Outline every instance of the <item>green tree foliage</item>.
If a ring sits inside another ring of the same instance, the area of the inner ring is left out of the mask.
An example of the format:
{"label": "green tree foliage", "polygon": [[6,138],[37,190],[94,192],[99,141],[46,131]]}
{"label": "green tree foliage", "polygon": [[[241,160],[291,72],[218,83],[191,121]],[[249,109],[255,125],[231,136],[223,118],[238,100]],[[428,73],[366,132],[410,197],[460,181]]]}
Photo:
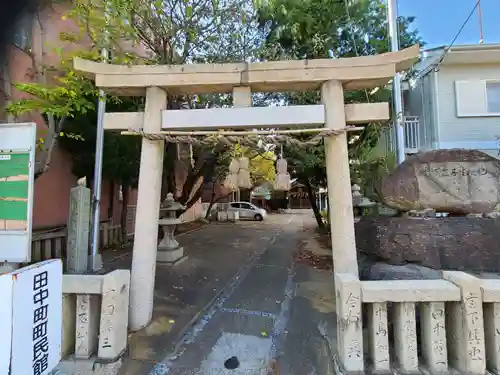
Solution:
{"label": "green tree foliage", "polygon": [[[260,45],[261,34],[257,32],[254,9],[250,0],[109,0],[105,2],[89,2],[85,0],[77,0],[77,5],[71,14],[97,47],[106,47],[124,60],[132,55],[122,42],[126,41],[130,45],[143,47],[148,52],[143,57],[143,61],[150,64],[180,64],[196,62],[215,62],[238,61],[251,59]],[[223,160],[227,149],[222,146],[192,146],[193,162],[176,163],[178,148],[177,144],[167,144],[163,178],[162,199],[169,192],[181,191],[178,200],[189,208],[197,201],[202,194],[205,183],[209,182],[216,176],[219,162]],[[182,96],[170,94],[168,98],[168,109],[217,107],[230,105],[231,99],[229,95],[204,95]],[[182,174],[186,176],[182,187],[176,187],[178,168],[183,168]]]}
{"label": "green tree foliage", "polygon": [[[77,135],[63,132],[64,123],[68,119],[95,110],[95,105],[97,98],[97,92],[92,82],[86,78],[77,74],[70,68],[62,68],[54,78],[56,85],[50,85],[42,82],[22,83],[15,83],[14,87],[19,91],[30,95],[25,98],[11,103],[7,106],[6,111],[17,117],[27,113],[36,112],[41,114],[47,121],[47,131],[37,141],[38,150],[42,155],[37,158],[38,162],[35,168],[35,180],[50,168],[52,153],[56,146],[59,138],[66,137],[78,139]],[[41,67],[46,71],[48,71],[47,67]]]}
{"label": "green tree foliage", "polygon": [[[258,10],[259,26],[265,34],[265,39],[268,46],[267,51],[277,56],[292,58],[328,58],[351,57],[359,55],[368,55],[387,52],[389,43],[387,31],[386,6],[384,0],[365,0],[349,1],[327,0],[268,0],[260,3]],[[398,23],[400,46],[404,48],[417,43],[423,44],[417,30],[412,27],[415,17],[399,17]]]}
{"label": "green tree foliage", "polygon": [[181,64],[189,62],[207,62],[246,59],[259,44],[253,23],[254,11],[251,1],[244,0],[108,0],[103,2],[83,0],[77,0],[76,5],[71,15],[76,20],[83,30],[81,37],[88,35],[97,48],[105,47],[123,56],[130,53],[130,46],[143,46],[149,53],[143,57],[151,63],[164,64]]}
{"label": "green tree foliage", "polygon": [[[128,187],[137,187],[140,158],[141,141],[140,137],[130,136],[123,136],[118,133],[110,132],[105,132],[104,140],[103,169],[103,176],[107,179]],[[60,140],[61,147],[70,153],[73,164],[73,172],[77,177],[85,176],[89,182],[93,180],[95,157],[97,114],[94,110],[66,121],[63,131],[77,136],[75,137],[65,137]],[[134,98],[123,98],[118,102],[109,102],[107,108],[112,111],[129,112],[137,110],[142,106],[141,100]]]}
{"label": "green tree foliage", "polygon": [[250,175],[253,183],[262,182],[264,181],[269,182],[274,182],[276,178],[276,171],[275,167],[276,157],[273,153],[269,151],[265,151],[256,155],[250,159]]}
{"label": "green tree foliage", "polygon": [[273,152],[266,149],[260,150],[247,147],[241,147],[240,145],[236,145],[233,149],[226,150],[221,156],[217,164],[212,182],[211,198],[206,213],[206,219],[210,216],[211,210],[214,204],[232,194],[233,192],[218,195],[216,191],[216,183],[223,184],[229,172],[229,165],[232,159],[236,157],[249,157],[249,170],[252,183],[255,186],[265,181],[270,182],[274,182],[276,177],[276,172],[275,168],[276,156]]}
{"label": "green tree foliage", "polygon": [[[385,1],[375,0],[342,1],[334,0],[268,0],[259,2],[258,17],[259,27],[266,41],[266,53],[263,57],[269,59],[293,59],[336,58],[360,56],[384,53],[388,51],[389,43]],[[306,152],[301,148],[285,147],[285,156],[290,162],[292,175],[297,178],[313,192],[313,186],[326,186],[326,176],[324,146],[320,144]],[[348,133],[348,141],[350,158],[359,161],[366,159],[378,142],[380,131],[380,124],[368,124],[360,134]],[[423,44],[417,29],[413,28],[414,17],[400,17],[398,21],[400,46],[405,48],[415,44]],[[390,91],[386,86],[372,91],[357,91],[345,93],[346,103],[358,103],[390,100]],[[280,96],[279,100],[287,104],[317,104],[321,100],[318,92],[287,94]],[[318,223],[322,226],[322,219],[316,206],[314,193],[309,195]]]}
{"label": "green tree foliage", "polygon": [[276,170],[275,166],[276,160],[276,156],[273,151],[271,151],[265,148],[259,148],[255,149],[248,147],[242,147],[236,144],[233,154],[236,157],[247,157],[249,160],[249,170],[251,179],[253,184],[265,182],[274,182],[276,177]]}

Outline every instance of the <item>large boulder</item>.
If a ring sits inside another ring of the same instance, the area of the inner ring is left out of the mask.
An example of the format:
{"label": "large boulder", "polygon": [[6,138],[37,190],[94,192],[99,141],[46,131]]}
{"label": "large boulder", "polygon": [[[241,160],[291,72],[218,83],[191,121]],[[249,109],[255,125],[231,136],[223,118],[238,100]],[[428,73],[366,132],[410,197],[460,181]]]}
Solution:
{"label": "large boulder", "polygon": [[[479,218],[457,217],[435,218],[383,217],[365,217],[355,224],[356,238],[356,244],[359,252],[358,257],[361,269],[366,269],[371,265],[379,262],[401,266],[409,264],[413,264],[434,269],[457,270],[476,272],[500,272],[500,242],[498,238],[500,231],[500,219],[490,218]],[[380,269],[370,269],[367,279],[374,278],[373,272],[377,271],[378,274],[387,273],[388,267],[382,273]]]}
{"label": "large boulder", "polygon": [[500,161],[482,152],[476,150],[453,149],[449,150],[437,150],[411,156],[391,173],[381,181],[381,194],[386,205],[402,211],[419,210],[430,208],[440,212],[446,212],[456,214],[465,214],[495,211],[499,206],[500,200]]}

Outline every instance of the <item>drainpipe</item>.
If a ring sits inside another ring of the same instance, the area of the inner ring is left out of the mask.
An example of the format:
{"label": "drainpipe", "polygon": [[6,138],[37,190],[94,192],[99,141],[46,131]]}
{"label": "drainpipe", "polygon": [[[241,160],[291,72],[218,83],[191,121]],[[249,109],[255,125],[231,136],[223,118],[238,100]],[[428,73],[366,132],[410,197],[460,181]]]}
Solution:
{"label": "drainpipe", "polygon": [[[93,183],[92,212],[91,241],[90,258],[88,263],[90,272],[98,270],[102,268],[102,260],[100,256],[99,249],[100,225],[101,192],[102,182],[103,147],[104,134],[104,130],[103,126],[106,107],[106,95],[103,89],[99,89],[99,94],[97,116],[95,162]],[[101,48],[101,54],[103,61],[108,62],[108,52],[106,48]],[[105,12],[107,13],[107,8]]]}
{"label": "drainpipe", "polygon": [[[393,112],[393,124],[396,134],[397,163],[400,164],[405,160],[405,139],[404,132],[403,109],[401,86],[401,77],[398,72],[393,78],[392,86]],[[391,52],[395,52],[399,51],[399,45],[397,21],[397,0],[387,0],[389,33],[390,41],[390,48]]]}

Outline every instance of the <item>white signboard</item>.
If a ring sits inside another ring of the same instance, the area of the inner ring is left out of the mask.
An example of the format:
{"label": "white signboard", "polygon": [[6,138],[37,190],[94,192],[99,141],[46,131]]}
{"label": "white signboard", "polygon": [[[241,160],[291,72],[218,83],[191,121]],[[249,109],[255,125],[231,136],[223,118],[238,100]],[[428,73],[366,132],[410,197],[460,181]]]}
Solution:
{"label": "white signboard", "polygon": [[36,123],[15,123],[13,124],[0,124],[0,244],[0,261],[13,262],[29,262],[31,257],[31,243],[32,221],[36,140]]}
{"label": "white signboard", "polygon": [[9,374],[11,353],[12,325],[12,300],[13,280],[11,274],[0,275],[0,291],[1,295],[0,310],[0,330],[1,334],[0,347],[0,374]]}
{"label": "white signboard", "polygon": [[35,264],[16,271],[11,274],[13,282],[12,325],[12,334],[11,375],[47,375],[57,366],[61,358],[62,322],[62,262],[58,259],[54,259]]}

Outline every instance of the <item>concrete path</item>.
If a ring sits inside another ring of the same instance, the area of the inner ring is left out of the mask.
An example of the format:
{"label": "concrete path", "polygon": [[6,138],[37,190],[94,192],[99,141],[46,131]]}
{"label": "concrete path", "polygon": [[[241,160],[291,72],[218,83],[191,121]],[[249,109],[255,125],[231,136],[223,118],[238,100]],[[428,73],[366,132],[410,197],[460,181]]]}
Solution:
{"label": "concrete path", "polygon": [[[153,323],[143,331],[132,334],[130,338],[130,353],[126,359],[122,374],[131,375],[148,373],[152,375],[176,374],[211,375],[239,374],[322,375],[332,373],[330,348],[327,337],[334,343],[334,293],[331,273],[293,264],[293,255],[304,236],[303,223],[313,221],[311,213],[290,215],[271,215],[267,221],[259,223],[247,222],[217,224],[179,238],[189,256],[188,260],[173,268],[157,267],[156,296]],[[123,258],[123,267],[129,260]]]}

